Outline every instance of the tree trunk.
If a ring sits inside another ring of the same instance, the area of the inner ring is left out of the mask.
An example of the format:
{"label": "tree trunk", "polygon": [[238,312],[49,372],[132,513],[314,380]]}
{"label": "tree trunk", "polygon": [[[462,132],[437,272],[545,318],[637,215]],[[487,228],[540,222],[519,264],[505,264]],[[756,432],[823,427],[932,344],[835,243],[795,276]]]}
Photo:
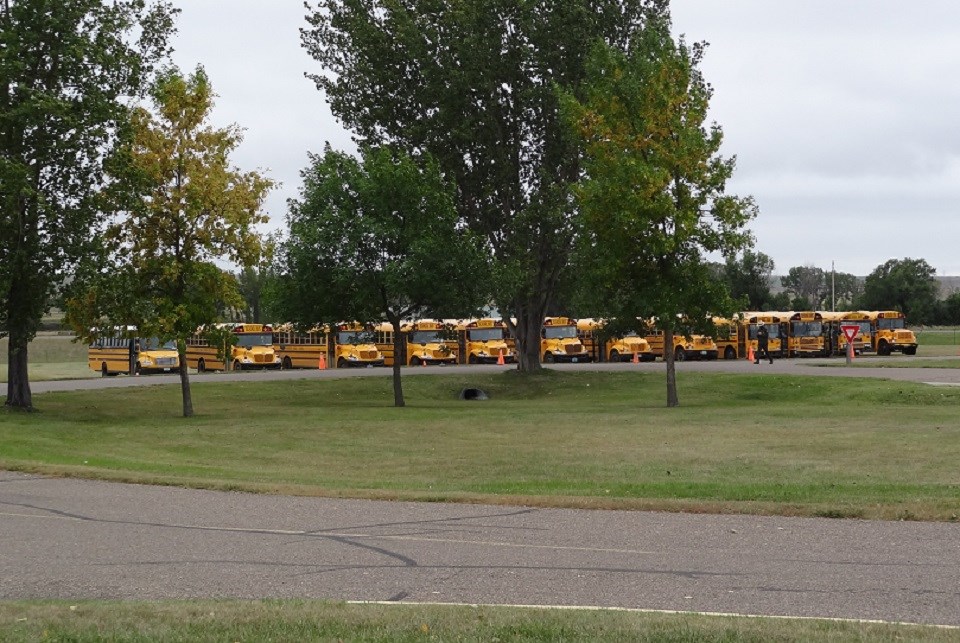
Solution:
{"label": "tree trunk", "polygon": [[676,379],[674,345],[674,335],[672,329],[664,329],[664,358],[666,363],[667,387],[667,404],[668,408],[679,407],[679,401],[677,392]]}
{"label": "tree trunk", "polygon": [[518,368],[519,372],[532,373],[542,371],[540,356],[540,335],[543,322],[543,310],[538,307],[518,306],[517,317],[514,333],[517,350]]}
{"label": "tree trunk", "polygon": [[403,353],[403,338],[401,332],[401,323],[398,318],[397,320],[391,320],[393,328],[393,337],[394,357],[392,371],[393,386],[395,403],[395,407],[404,407],[405,403],[402,389],[401,372],[401,361]]}
{"label": "tree trunk", "polygon": [[24,339],[24,335],[15,328],[11,328],[9,333],[8,356],[8,377],[6,406],[12,409],[27,411],[33,411],[32,400],[28,374],[28,344]]}
{"label": "tree trunk", "polygon": [[186,355],[185,347],[178,341],[179,367],[183,407],[183,417],[192,417],[194,414]]}

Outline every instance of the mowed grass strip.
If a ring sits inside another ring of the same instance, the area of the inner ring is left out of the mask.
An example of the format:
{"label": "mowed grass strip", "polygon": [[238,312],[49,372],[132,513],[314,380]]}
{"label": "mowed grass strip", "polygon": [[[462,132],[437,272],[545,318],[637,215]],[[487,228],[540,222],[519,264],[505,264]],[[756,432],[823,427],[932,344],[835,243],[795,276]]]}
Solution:
{"label": "mowed grass strip", "polygon": [[[476,373],[462,372],[406,378],[407,408],[393,408],[391,382],[385,377],[265,382],[194,383],[197,417],[180,418],[180,389],[171,385],[37,395],[38,414],[0,412],[0,468],[113,480],[319,496],[477,502],[553,506],[956,521],[960,512],[960,389],[880,380],[679,372],[680,408],[666,409],[663,373],[614,372]],[[467,386],[484,388],[493,398],[487,401],[459,401],[456,394]]]}
{"label": "mowed grass strip", "polygon": [[[41,333],[28,345],[29,375],[31,381],[41,381],[65,379],[80,379],[94,377],[99,377],[99,373],[90,370],[87,361],[87,344],[75,342],[73,336],[54,333]],[[8,339],[4,338],[0,340],[0,382],[8,382]]]}
{"label": "mowed grass strip", "polygon": [[523,642],[590,641],[695,643],[725,642],[854,642],[915,641],[936,642],[957,641],[958,630],[924,626],[795,619],[757,618],[648,613],[603,610],[411,605],[364,605],[310,601],[201,601],[181,602],[77,602],[49,601],[0,603],[0,638],[6,641],[69,641],[77,643],[106,641],[351,641],[415,643],[430,641],[484,642],[498,641]]}

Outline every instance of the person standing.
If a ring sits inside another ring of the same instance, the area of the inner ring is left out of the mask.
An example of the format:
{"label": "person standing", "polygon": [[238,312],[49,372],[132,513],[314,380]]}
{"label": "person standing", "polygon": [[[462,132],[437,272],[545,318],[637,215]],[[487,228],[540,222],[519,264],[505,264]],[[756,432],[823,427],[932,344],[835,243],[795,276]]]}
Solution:
{"label": "person standing", "polygon": [[755,356],[755,364],[759,364],[762,357],[768,359],[770,364],[774,363],[768,348],[769,333],[765,324],[760,324],[757,333],[758,350]]}

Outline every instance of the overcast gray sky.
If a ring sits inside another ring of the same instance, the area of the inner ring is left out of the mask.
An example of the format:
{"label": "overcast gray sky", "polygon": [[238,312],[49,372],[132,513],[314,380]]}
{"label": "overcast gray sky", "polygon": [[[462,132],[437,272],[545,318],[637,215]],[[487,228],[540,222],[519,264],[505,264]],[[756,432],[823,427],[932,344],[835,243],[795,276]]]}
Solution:
{"label": "overcast gray sky", "polygon": [[[960,275],[960,129],[956,126],[960,104],[960,2],[953,0],[896,1],[892,0],[672,0],[674,31],[692,41],[710,42],[702,69],[715,89],[711,117],[725,130],[724,156],[737,155],[738,169],[727,191],[756,198],[761,214],[752,224],[757,249],[773,257],[778,274],[801,264],[865,275],[890,258],[924,258],[942,275]],[[203,63],[219,96],[214,113],[214,124],[236,123],[246,129],[245,141],[232,159],[242,170],[261,168],[282,184],[267,203],[274,227],[283,227],[287,198],[296,197],[307,151],[320,152],[326,140],[338,149],[353,149],[349,136],[331,116],[322,95],[302,73],[319,69],[300,47],[298,29],[305,24],[302,0],[183,0],[174,60],[186,71]]]}

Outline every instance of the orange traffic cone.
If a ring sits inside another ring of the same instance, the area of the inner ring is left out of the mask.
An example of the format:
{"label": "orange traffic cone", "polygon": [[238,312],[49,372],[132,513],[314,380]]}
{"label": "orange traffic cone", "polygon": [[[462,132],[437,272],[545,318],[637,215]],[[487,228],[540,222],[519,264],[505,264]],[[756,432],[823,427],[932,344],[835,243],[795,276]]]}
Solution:
{"label": "orange traffic cone", "polygon": [[422,367],[426,367],[427,365],[426,359],[421,359],[421,363]]}
{"label": "orange traffic cone", "polygon": [[327,366],[326,361],[326,357],[325,353],[321,353],[319,359],[318,366],[318,370],[326,370]]}
{"label": "orange traffic cone", "polygon": [[499,352],[497,360],[497,365],[505,365],[504,352],[502,349]]}
{"label": "orange traffic cone", "polygon": [[747,359],[752,362],[752,361],[756,361],[752,346],[751,344],[748,348],[748,350]]}
{"label": "orange traffic cone", "polygon": [[638,351],[633,353],[632,363],[637,364],[639,363],[639,355]]}

